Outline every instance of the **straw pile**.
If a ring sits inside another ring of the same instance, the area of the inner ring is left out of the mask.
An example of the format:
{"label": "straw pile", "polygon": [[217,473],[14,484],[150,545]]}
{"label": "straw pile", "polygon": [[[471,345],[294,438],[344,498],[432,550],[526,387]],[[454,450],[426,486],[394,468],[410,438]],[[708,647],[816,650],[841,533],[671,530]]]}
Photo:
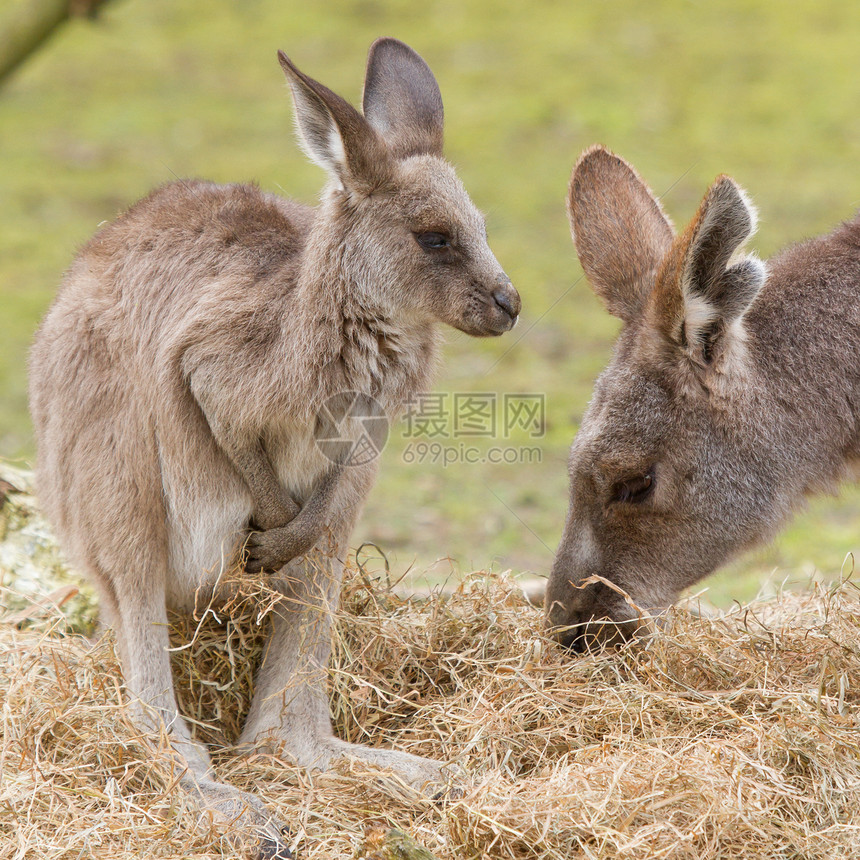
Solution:
{"label": "straw pile", "polygon": [[[330,679],[332,711],[339,734],[352,741],[389,746],[458,762],[470,776],[462,796],[434,804],[384,772],[347,762],[335,773],[305,772],[273,756],[238,757],[229,751],[248,702],[254,663],[259,659],[268,592],[252,582],[216,620],[177,619],[176,639],[194,643],[176,654],[177,687],[203,738],[220,745],[215,759],[220,777],[260,796],[293,827],[301,858],[372,856],[364,837],[397,826],[443,860],[618,858],[858,858],[860,849],[860,591],[851,583],[754,604],[719,619],[705,619],[677,609],[666,630],[625,650],[571,658],[541,636],[539,615],[509,577],[474,576],[452,593],[414,601],[394,594],[384,576],[363,565],[348,572]],[[93,641],[71,633],[60,609],[43,609],[39,616],[0,625],[0,858],[210,858],[235,855],[212,834],[196,833],[168,766],[144,746],[125,717],[119,673],[109,634]]]}

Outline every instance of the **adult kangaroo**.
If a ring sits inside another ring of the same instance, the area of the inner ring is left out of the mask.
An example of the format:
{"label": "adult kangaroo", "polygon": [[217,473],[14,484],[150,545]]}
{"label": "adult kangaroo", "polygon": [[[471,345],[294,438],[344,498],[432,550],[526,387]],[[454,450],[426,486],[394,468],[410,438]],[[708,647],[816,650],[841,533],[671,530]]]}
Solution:
{"label": "adult kangaroo", "polygon": [[99,585],[104,612],[113,625],[135,720],[153,737],[165,726],[189,792],[198,799],[203,817],[214,813],[259,841],[262,856],[290,856],[276,823],[257,798],[213,779],[208,751],[193,741],[176,705],[169,662],[166,609],[192,607],[198,594],[209,595],[246,542],[249,570],[269,572],[287,597],[276,609],[273,631],[240,742],[249,747],[278,746],[302,766],[326,768],[338,757],[352,756],[393,769],[417,787],[442,780],[441,763],[400,752],[347,744],[332,735],[323,675],[330,651],[330,615],[337,602],[348,538],[375,477],[376,460],[354,463],[315,444],[315,427],[347,420],[355,403],[371,404],[392,421],[410,397],[428,387],[435,365],[440,321],[474,336],[498,335],[514,327],[521,299],[487,246],[484,221],[442,155],[443,109],[439,88],[426,63],[410,48],[395,39],[379,39],[369,48],[362,113],[278,54],[294,98],[299,139],[305,152],[330,175],[318,208],[310,208],[248,186],[182,180],[157,189],[95,235],[75,260],[36,336],[30,360],[30,402],[38,443],[38,493],[68,555]]}
{"label": "adult kangaroo", "polygon": [[735,554],[771,536],[807,495],[834,487],[860,459],[860,217],[829,233],[785,250],[767,264],[739,251],[756,227],[756,214],[744,191],[728,176],[717,177],[687,228],[678,237],[650,190],[628,164],[602,147],[586,150],[574,169],[570,184],[569,215],[579,259],[595,291],[624,323],[610,363],[596,383],[593,397],[570,450],[570,508],[546,592],[546,618],[560,640],[575,649],[629,635],[637,628],[638,609],[656,613],[666,608],[682,589],[704,577]]}

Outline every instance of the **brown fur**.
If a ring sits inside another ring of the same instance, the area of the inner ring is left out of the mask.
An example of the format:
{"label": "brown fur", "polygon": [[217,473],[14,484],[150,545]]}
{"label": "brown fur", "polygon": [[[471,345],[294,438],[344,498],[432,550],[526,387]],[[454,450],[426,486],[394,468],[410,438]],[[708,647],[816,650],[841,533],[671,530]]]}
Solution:
{"label": "brown fur", "polygon": [[688,227],[675,239],[656,201],[630,166],[598,147],[585,153],[573,172],[569,205],[576,245],[584,270],[601,296],[611,295],[610,309],[625,320],[612,360],[599,379],[570,454],[571,495],[567,519],[546,592],[546,619],[561,641],[577,648],[631,634],[639,625],[639,612],[659,613],[686,587],[704,577],[735,554],[769,537],[807,495],[836,485],[860,456],[860,218],[780,254],[767,266],[737,252],[755,228],[755,213],[740,188],[727,176],[718,176]]}
{"label": "brown fur", "polygon": [[[404,44],[385,38],[370,47],[364,115],[279,55],[295,98],[299,137],[310,157],[329,171],[330,181],[316,210],[250,187],[183,180],[158,189],[99,232],[78,255],[36,337],[31,357],[31,407],[37,436],[39,496],[69,554],[101,587],[104,608],[114,626],[136,720],[153,734],[166,725],[188,789],[199,797],[204,814],[214,812],[262,835],[265,853],[286,856],[277,827],[256,798],[214,781],[205,749],[193,742],[176,708],[167,651],[166,606],[185,608],[216,590],[250,524],[259,529],[248,540],[249,569],[273,571],[288,600],[281,605],[241,742],[281,747],[301,765],[327,768],[335,758],[349,754],[395,769],[416,786],[441,780],[440,764],[406,754],[349,745],[332,736],[322,675],[329,655],[329,611],[336,605],[347,540],[375,476],[375,462],[356,467],[329,462],[313,442],[317,412],[328,397],[352,389],[375,398],[392,421],[410,396],[428,387],[436,360],[438,321],[475,335],[498,335],[515,324],[520,299],[486,245],[484,223],[441,153],[442,105],[435,80],[423,60]],[[445,247],[424,247],[427,231],[449,237]]]}
{"label": "brown fur", "polygon": [[[673,237],[671,226],[663,214],[659,204],[633,170],[600,147],[593,147],[585,153],[571,179],[568,212],[573,235],[583,237],[578,246],[583,266],[589,272],[592,285],[611,313],[627,321],[635,318],[647,296],[653,277]],[[584,220],[589,210],[613,211],[618,217],[591,223]],[[605,254],[605,248],[614,248],[616,253]],[[612,177],[612,181],[601,181],[599,177]]]}

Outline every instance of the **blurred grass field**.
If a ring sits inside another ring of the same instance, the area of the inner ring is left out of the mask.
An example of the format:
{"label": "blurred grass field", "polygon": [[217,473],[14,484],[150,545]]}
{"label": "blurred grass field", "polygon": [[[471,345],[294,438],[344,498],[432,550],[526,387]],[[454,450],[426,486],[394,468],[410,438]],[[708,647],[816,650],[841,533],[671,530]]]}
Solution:
{"label": "blurred grass field", "polygon": [[[408,463],[403,428],[394,428],[377,483],[353,542],[374,541],[388,554],[396,577],[409,570],[437,581],[453,572],[488,567],[545,575],[561,531],[567,500],[566,454],[596,376],[608,357],[617,326],[593,297],[579,269],[567,229],[564,201],[570,168],[583,147],[602,141],[636,165],[679,225],[685,223],[714,175],[728,172],[750,191],[761,212],[761,229],[751,244],[764,258],[787,243],[831,228],[860,206],[860,79],[857,74],[860,5],[846,0],[728,2],[574,3],[546,0],[529,3],[443,0],[424,6],[399,0],[276,2],[272,0],[120,0],[94,24],[75,21],[41,50],[0,92],[0,455],[32,459],[33,445],[27,412],[25,356],[32,334],[73,254],[95,229],[157,184],[184,176],[257,181],[263,188],[314,202],[324,174],[306,162],[293,139],[291,106],[274,51],[284,47],[301,68],[357,103],[367,47],[377,35],[395,35],[417,48],[435,72],[445,100],[447,153],[478,206],[487,212],[491,245],[524,298],[524,314],[516,331],[490,343],[449,332],[438,392],[540,393],[546,396],[545,434],[539,441],[542,462],[523,465]],[[804,582],[817,571],[838,572],[847,554],[860,549],[860,490],[847,487],[839,498],[818,499],[771,545],[747,556],[707,582],[709,599],[721,604],[754,596],[763,583]],[[500,441],[476,440],[479,453]],[[516,436],[505,445],[533,444]]]}

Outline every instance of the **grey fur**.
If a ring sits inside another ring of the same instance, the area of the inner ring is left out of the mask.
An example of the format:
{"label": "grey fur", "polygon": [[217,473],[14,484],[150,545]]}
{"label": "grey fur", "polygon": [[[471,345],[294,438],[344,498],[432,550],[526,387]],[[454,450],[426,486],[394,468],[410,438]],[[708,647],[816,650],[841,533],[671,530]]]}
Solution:
{"label": "grey fur", "polygon": [[[383,134],[347,103],[280,56],[296,101],[297,123],[306,151],[329,171],[330,180],[315,210],[247,186],[185,181],[161,187],[97,233],[75,260],[36,336],[30,359],[30,397],[38,448],[39,496],[69,556],[98,584],[107,618],[113,623],[135,720],[153,735],[166,726],[179,765],[204,817],[212,813],[260,836],[269,855],[281,851],[280,828],[255,797],[213,780],[207,751],[193,741],[176,708],[168,657],[166,606],[185,608],[216,590],[221,572],[235,559],[252,523],[249,567],[278,572],[272,577],[288,598],[280,607],[241,741],[248,747],[278,745],[302,765],[324,768],[347,754],[394,769],[415,786],[443,779],[440,763],[399,752],[349,745],[332,735],[324,686],[332,609],[336,607],[347,541],[375,476],[375,462],[356,467],[331,464],[313,442],[316,411],[331,396],[350,389],[374,397],[393,422],[409,397],[428,387],[437,359],[437,323],[445,322],[473,335],[499,335],[515,324],[520,299],[487,246],[483,219],[438,151],[420,151],[427,129],[412,135],[410,111],[393,114]],[[415,68],[424,68],[425,86],[439,90],[422,60],[403,43],[380,39],[370,53],[387,57],[383,68],[375,68],[370,107],[395,87],[403,65],[415,91]],[[415,240],[428,230],[450,235],[449,247],[428,250]],[[414,143],[403,157],[398,151],[407,137]]]}
{"label": "grey fur", "polygon": [[[686,587],[703,578],[734,555],[771,536],[808,495],[830,489],[852,474],[860,455],[860,218],[825,235],[785,250],[765,266],[754,257],[736,257],[755,226],[755,211],[739,187],[725,175],[715,180],[689,227],[677,238],[648,188],[622,159],[599,147],[586,151],[572,174],[569,207],[582,267],[613,312],[625,319],[611,362],[596,382],[593,397],[570,451],[570,507],[546,593],[546,621],[562,642],[577,648],[630,635],[639,627],[639,612],[660,613]],[[633,235],[606,243],[618,223],[626,224]]]}

